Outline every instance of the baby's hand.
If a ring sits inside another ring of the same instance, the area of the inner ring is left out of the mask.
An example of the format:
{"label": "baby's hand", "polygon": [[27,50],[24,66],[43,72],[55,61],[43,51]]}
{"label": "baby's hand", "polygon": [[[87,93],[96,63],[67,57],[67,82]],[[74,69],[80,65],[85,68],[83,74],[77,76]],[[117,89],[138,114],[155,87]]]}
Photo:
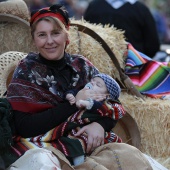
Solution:
{"label": "baby's hand", "polygon": [[89,106],[90,102],[86,100],[79,100],[76,102],[76,106],[79,108],[87,108]]}
{"label": "baby's hand", "polygon": [[87,88],[86,86],[85,88],[84,88],[77,93],[76,97],[76,101],[82,100],[86,100],[86,99],[90,98],[97,101],[104,101],[102,100],[106,99],[106,96],[109,94],[102,94],[95,91]]}
{"label": "baby's hand", "polygon": [[67,93],[66,98],[69,102],[72,106],[74,104],[76,100],[74,96],[72,95],[74,94],[68,94]]}

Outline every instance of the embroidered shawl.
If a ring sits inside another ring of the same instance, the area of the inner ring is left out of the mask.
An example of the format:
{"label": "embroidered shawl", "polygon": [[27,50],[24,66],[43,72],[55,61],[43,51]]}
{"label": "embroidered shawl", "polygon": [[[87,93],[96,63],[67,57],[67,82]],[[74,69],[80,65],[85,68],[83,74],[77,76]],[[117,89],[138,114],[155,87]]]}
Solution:
{"label": "embroidered shawl", "polygon": [[[64,94],[68,89],[68,88],[72,89],[76,88],[77,90],[82,89],[87,82],[89,82],[93,75],[97,74],[98,70],[93,66],[91,62],[84,57],[80,56],[70,55],[66,53],[64,57],[61,61],[62,61],[61,65],[56,61],[48,61],[43,59],[39,54],[33,53],[29,53],[27,57],[21,61],[15,71],[11,82],[9,85],[7,93],[7,98],[11,105],[14,110],[22,111],[29,113],[36,113],[55,106],[59,103],[64,101]],[[70,72],[71,81],[64,75],[65,70],[62,68],[66,65],[71,69],[66,72]]]}

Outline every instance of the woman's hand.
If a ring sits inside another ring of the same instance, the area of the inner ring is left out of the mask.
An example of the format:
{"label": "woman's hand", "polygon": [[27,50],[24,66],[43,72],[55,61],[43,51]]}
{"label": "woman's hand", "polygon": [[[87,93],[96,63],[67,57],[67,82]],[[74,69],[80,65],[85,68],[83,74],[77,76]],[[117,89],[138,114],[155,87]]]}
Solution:
{"label": "woman's hand", "polygon": [[76,96],[76,101],[82,100],[86,100],[86,99],[90,98],[97,101],[101,101],[105,99],[106,99],[107,94],[102,94],[98,93],[95,91],[91,89],[85,88],[84,88],[78,92]]}
{"label": "woman's hand", "polygon": [[95,122],[94,122],[90,124],[85,126],[78,131],[75,136],[79,136],[84,133],[86,133],[88,138],[87,145],[86,153],[90,153],[96,148],[99,146],[104,144],[104,131],[103,127],[99,124]]}

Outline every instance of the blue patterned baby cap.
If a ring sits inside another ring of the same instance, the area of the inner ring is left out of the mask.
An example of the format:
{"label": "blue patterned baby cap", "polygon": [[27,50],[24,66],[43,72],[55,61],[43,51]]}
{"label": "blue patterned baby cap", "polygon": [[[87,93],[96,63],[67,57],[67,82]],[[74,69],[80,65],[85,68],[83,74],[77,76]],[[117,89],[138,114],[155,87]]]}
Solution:
{"label": "blue patterned baby cap", "polygon": [[110,76],[106,74],[102,73],[96,75],[92,78],[96,77],[100,77],[105,83],[108,91],[110,95],[110,98],[114,100],[117,100],[119,97],[121,90],[119,84]]}

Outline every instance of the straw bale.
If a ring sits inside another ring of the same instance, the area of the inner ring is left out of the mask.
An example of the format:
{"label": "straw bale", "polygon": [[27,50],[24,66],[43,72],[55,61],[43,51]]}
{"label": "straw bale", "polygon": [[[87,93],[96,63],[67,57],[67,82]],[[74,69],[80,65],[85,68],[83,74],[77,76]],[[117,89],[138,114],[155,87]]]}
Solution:
{"label": "straw bale", "polygon": [[14,15],[27,21],[29,21],[30,17],[28,8],[26,4],[23,0],[9,0],[1,2],[0,3],[0,13],[7,14],[9,14]]}
{"label": "straw bale", "polygon": [[[102,47],[101,49],[101,44],[95,40],[95,39],[88,35],[82,32],[78,32],[76,27],[71,26],[70,31],[70,45],[66,48],[67,52],[74,54],[75,53],[81,54],[86,57],[102,72],[104,72],[116,78],[120,79],[119,76],[118,70],[116,68],[114,64],[106,52]],[[124,68],[124,63],[123,56],[127,48],[127,43],[125,40],[124,36],[124,32],[113,27],[106,26],[104,27],[101,25],[91,24],[83,20],[76,20],[72,19],[71,22],[74,23],[86,26],[96,32],[99,36],[103,38],[112,50],[117,58],[122,68]]]}
{"label": "straw bale", "polygon": [[[28,20],[29,22],[30,17],[28,8],[26,4],[23,0],[7,0],[9,1],[0,2],[0,13],[2,18],[4,16],[2,22],[0,17],[0,54],[10,51],[15,51],[28,52],[34,50],[35,50],[33,46],[32,40],[30,34],[30,30]],[[5,16],[5,14],[9,14],[17,18],[7,18],[11,16],[6,17],[6,20],[4,20]],[[20,19],[21,19],[20,22],[16,22]],[[19,24],[19,23],[23,23],[24,24]]]}
{"label": "straw bale", "polygon": [[170,154],[170,107],[169,100],[165,100],[155,99],[147,97],[145,97],[145,101],[134,96],[128,94],[124,92],[122,92],[120,99],[120,100],[125,108],[126,111],[134,118],[138,125],[141,136],[141,151],[153,157],[163,164],[166,167],[170,166],[170,158],[169,160]]}
{"label": "straw bale", "polygon": [[[137,124],[140,130],[141,138],[141,148],[142,152],[152,156],[165,166],[167,167],[170,162],[167,159],[170,154],[169,140],[170,134],[170,108],[169,101],[162,100],[145,97],[145,101],[129,94],[122,92],[121,98],[120,98],[123,105],[128,113],[133,117]],[[107,54],[101,47],[99,43],[97,42],[91,37],[82,33],[75,33],[76,30],[72,30],[73,28],[71,30],[71,42],[74,42],[66,49],[71,53],[79,53],[83,55],[89,59],[100,71],[108,74],[114,77],[119,77],[117,70]],[[104,39],[115,54],[122,68],[124,68],[124,62],[123,55],[126,50],[126,43],[124,39],[123,32],[113,27],[106,27],[104,28],[100,25],[90,24],[82,20],[76,21],[73,20],[72,22],[84,25],[90,28],[96,32]],[[78,42],[81,45],[77,45]]]}

